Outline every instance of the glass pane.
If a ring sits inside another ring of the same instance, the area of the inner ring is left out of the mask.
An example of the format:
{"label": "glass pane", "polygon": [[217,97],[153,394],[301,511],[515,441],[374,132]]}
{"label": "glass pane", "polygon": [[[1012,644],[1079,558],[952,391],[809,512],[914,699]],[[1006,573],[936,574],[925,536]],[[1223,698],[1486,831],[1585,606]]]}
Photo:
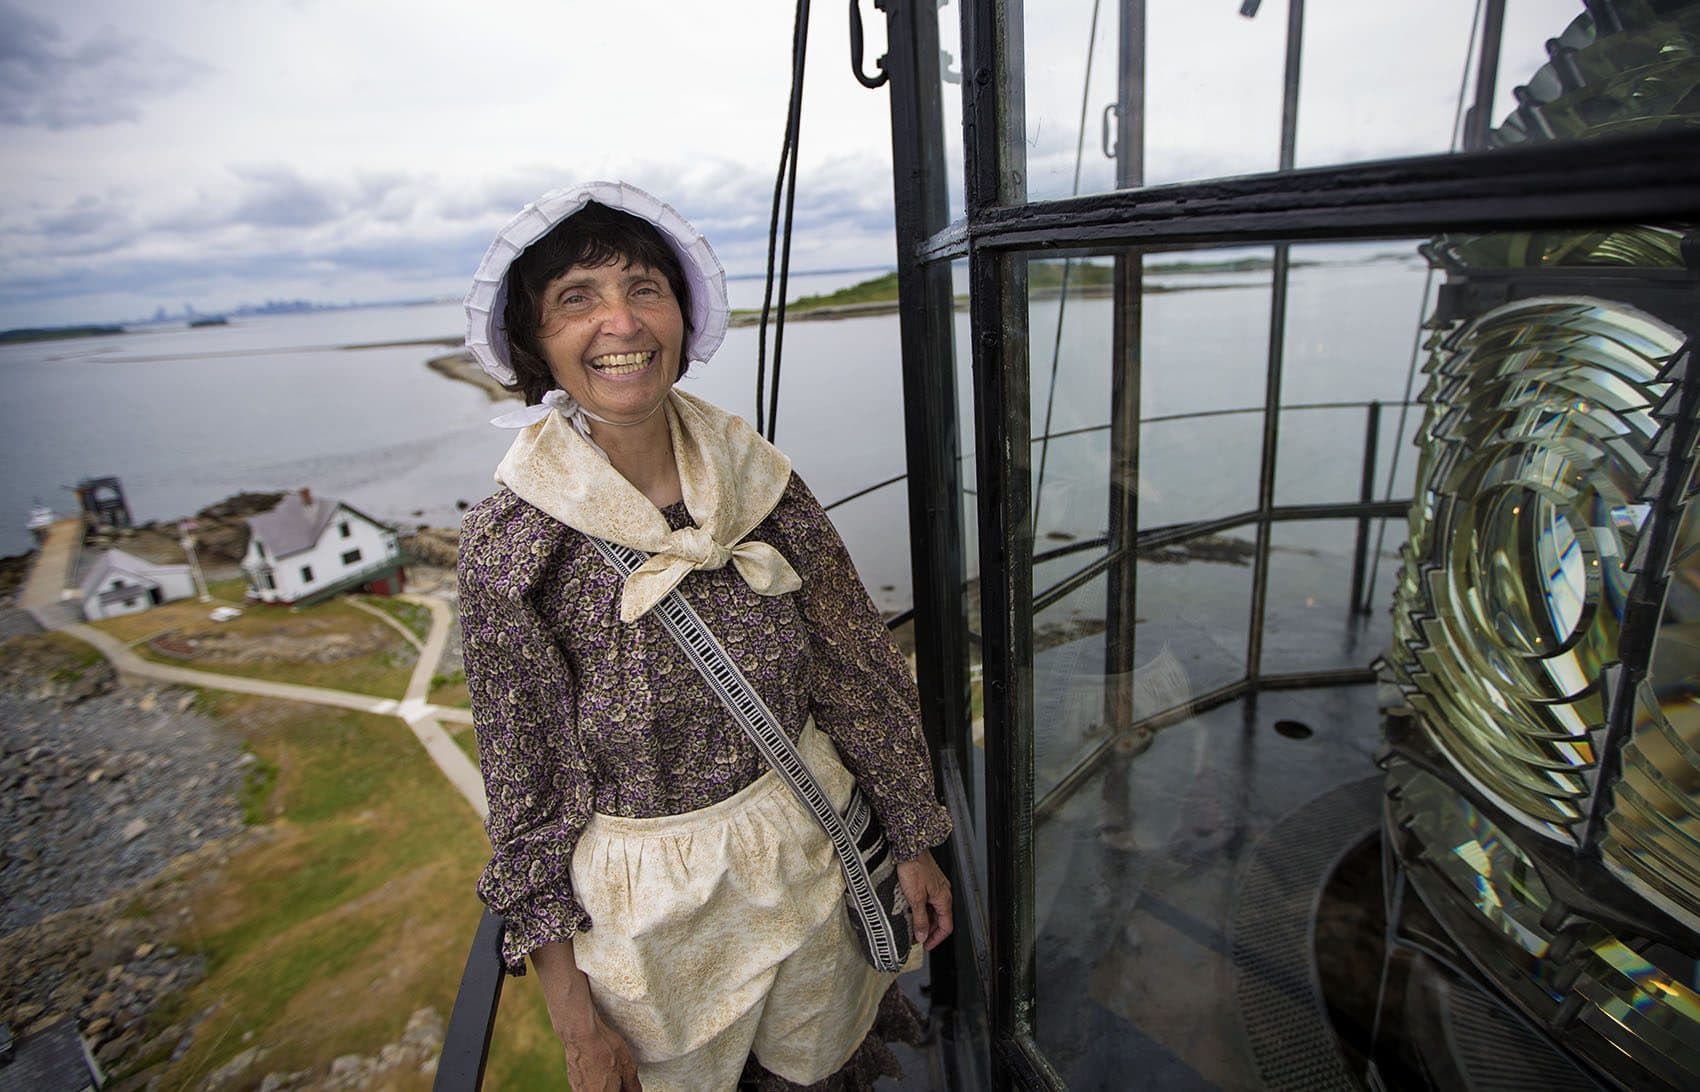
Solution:
{"label": "glass pane", "polygon": [[[1127,108],[1142,179],[1147,186],[1278,170],[1289,19],[1285,0],[1252,3],[1149,0],[1141,6],[1062,0],[1027,7],[1020,53],[1024,123],[1024,171],[1028,201],[1113,190],[1136,173],[1124,162],[1118,176],[1116,111]],[[1367,4],[1351,0],[1310,0],[1304,8],[1293,165],[1307,167],[1444,153],[1465,147],[1468,113],[1475,103],[1482,38],[1477,0],[1434,0],[1421,4]],[[1677,2],[1613,4],[1620,27],[1598,28],[1575,0],[1509,0],[1500,40],[1485,139],[1490,147],[1583,139],[1693,124],[1700,65],[1693,43],[1700,30],[1700,5]],[[1122,72],[1143,91],[1143,114],[1133,117],[1133,99],[1120,104]],[[1144,9],[1143,26],[1128,27],[1129,53],[1121,48],[1123,8]]]}
{"label": "glass pane", "polygon": [[[1066,269],[1052,252],[1028,260],[1029,412],[1040,440],[1051,415],[1033,544],[1035,1031],[1044,1054],[1076,1087],[1109,1087],[1137,1065],[1158,1086],[1260,1087],[1267,1073],[1243,1048],[1282,980],[1239,940],[1272,898],[1314,907],[1329,865],[1306,877],[1286,866],[1307,854],[1342,854],[1378,828],[1384,782],[1374,765],[1380,721],[1374,686],[1259,691],[1254,703],[1226,695],[1246,677],[1257,521],[1187,536],[1182,522],[1255,514],[1272,298],[1269,249],[1142,255],[1140,290],[1119,292],[1111,258],[1077,255]],[[1288,286],[1275,499],[1278,505],[1358,502],[1370,401],[1383,402],[1371,464],[1373,497],[1417,498],[1418,516],[1270,520],[1261,669],[1267,676],[1358,669],[1385,655],[1405,700],[1418,709],[1429,743],[1463,771],[1447,786],[1493,784],[1493,800],[1550,840],[1580,829],[1582,796],[1606,702],[1596,676],[1629,608],[1630,556],[1648,518],[1649,444],[1669,414],[1667,364],[1695,324],[1678,231],[1635,225],[1516,233],[1451,233],[1429,241],[1294,246]],[[1695,547],[1679,546],[1683,567],[1658,648],[1682,666],[1635,694],[1634,736],[1607,821],[1605,860],[1629,890],[1686,913],[1700,903],[1700,866],[1653,864],[1686,851],[1699,810],[1683,748],[1693,747],[1690,664]],[[1117,549],[1112,380],[1118,374],[1139,389],[1132,554]],[[1303,952],[1330,982],[1353,978],[1350,933],[1336,950]],[[1343,882],[1379,906],[1380,876],[1362,862]],[[1625,985],[1588,1011],[1614,1014],[1643,1002]],[[1267,850],[1294,828],[1312,832],[1284,849]],[[1247,886],[1271,852],[1264,890]],[[1457,530],[1456,547],[1443,551],[1432,536]],[[1414,526],[1420,564],[1401,553]],[[1650,1022],[1623,1040],[1656,1038]]]}
{"label": "glass pane", "polygon": [[[1262,665],[1264,674],[1368,667],[1374,658],[1387,652],[1391,634],[1391,602],[1401,563],[1397,548],[1403,533],[1387,537],[1378,536],[1377,521],[1366,521],[1360,542],[1358,520],[1283,521],[1272,528]],[[1351,597],[1354,569],[1360,549],[1369,610],[1354,611]],[[1379,537],[1383,549],[1375,552]]]}
{"label": "glass pane", "polygon": [[1087,0],[1064,0],[1026,7],[1024,33],[1025,174],[1029,201],[1117,189],[1119,152],[1135,159],[1142,148],[1145,184],[1274,170],[1278,165],[1285,4],[1270,2],[1256,20],[1239,17],[1235,2],[1204,4],[1189,0],[1147,0],[1145,34],[1132,27],[1136,42],[1144,37],[1145,106],[1142,118],[1129,110],[1126,126],[1134,135],[1125,149],[1116,146],[1121,71],[1138,63],[1121,55],[1121,5]]}
{"label": "glass pane", "polygon": [[[965,217],[965,181],[962,118],[963,95],[962,81],[961,8],[950,0],[938,0],[939,73],[943,123],[942,130],[947,183],[948,217],[952,223]],[[965,392],[971,389],[965,386],[959,389]]]}
{"label": "glass pane", "polygon": [[1142,530],[1249,511],[1256,507],[1271,300],[1270,283],[1271,250],[1257,248],[1148,254],[1142,262],[1143,288],[1140,298],[1141,408],[1138,516]]}
{"label": "glass pane", "polygon": [[[1325,789],[1371,775],[1378,720],[1372,687],[1276,692],[1215,707],[1157,731],[1144,740],[1106,748],[1071,791],[1037,819],[1034,837],[1036,944],[1035,1033],[1040,1048],[1072,1089],[1244,1089],[1266,1087],[1245,1049],[1247,998],[1260,989],[1279,988],[1282,967],[1271,961],[1249,967],[1235,962],[1235,949],[1250,937],[1262,956],[1273,955],[1267,936],[1252,937],[1247,924],[1259,895],[1306,896],[1308,877],[1296,868],[1267,889],[1246,890],[1246,875],[1270,837]],[[1372,830],[1379,785],[1369,781],[1363,818],[1337,825],[1325,838],[1329,852]]]}

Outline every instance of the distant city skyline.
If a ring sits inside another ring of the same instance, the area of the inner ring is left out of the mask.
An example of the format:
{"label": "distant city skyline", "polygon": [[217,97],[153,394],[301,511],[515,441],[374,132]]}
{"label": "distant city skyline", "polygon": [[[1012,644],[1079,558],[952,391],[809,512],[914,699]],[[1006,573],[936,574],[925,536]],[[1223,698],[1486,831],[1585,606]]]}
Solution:
{"label": "distant city skyline", "polygon": [[[192,303],[199,313],[221,313],[250,300],[390,300],[458,297],[497,227],[525,202],[551,187],[593,177],[623,177],[669,200],[710,237],[731,274],[754,275],[764,266],[769,208],[788,87],[794,0],[744,0],[731,18],[724,6],[641,0],[612,5],[574,0],[499,0],[474,8],[441,0],[255,3],[0,0],[0,126],[8,169],[0,175],[0,328],[118,321]],[[1441,151],[1448,145],[1474,0],[1433,0],[1419,10],[1339,0],[1309,3],[1300,130],[1300,164]],[[1274,169],[1286,5],[1267,0],[1254,20],[1239,17],[1237,0],[1149,0],[1147,182]],[[841,8],[813,14],[792,261],[795,269],[860,268],[893,264],[888,91],[864,91],[848,73],[848,32]],[[1052,0],[1026,18],[1028,188],[1037,196],[1063,196],[1072,184],[1092,3]],[[1578,0],[1520,0],[1510,5],[1499,89],[1501,102],[1545,60],[1541,45],[1582,9]],[[1098,146],[1098,113],[1115,98],[1116,10],[1104,3],[1095,40],[1080,184],[1085,191],[1109,186],[1112,167]],[[946,70],[960,68],[956,0],[940,11]],[[885,50],[883,15],[866,3],[867,67]],[[960,163],[959,103],[946,101],[947,156]]]}

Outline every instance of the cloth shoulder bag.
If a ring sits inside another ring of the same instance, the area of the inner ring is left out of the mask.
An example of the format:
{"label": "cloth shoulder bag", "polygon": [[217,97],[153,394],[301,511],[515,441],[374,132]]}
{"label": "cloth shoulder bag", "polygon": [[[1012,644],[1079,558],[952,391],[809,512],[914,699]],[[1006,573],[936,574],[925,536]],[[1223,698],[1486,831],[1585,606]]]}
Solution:
{"label": "cloth shoulder bag", "polygon": [[[853,791],[844,813],[840,815],[807,767],[769,708],[708,627],[675,587],[655,606],[654,613],[719,699],[752,740],[761,755],[823,829],[835,851],[846,882],[844,907],[865,959],[878,971],[895,974],[905,966],[914,942],[908,904],[897,878],[896,866],[879,821],[858,785]],[[649,559],[642,552],[592,535],[586,536],[624,579]]]}

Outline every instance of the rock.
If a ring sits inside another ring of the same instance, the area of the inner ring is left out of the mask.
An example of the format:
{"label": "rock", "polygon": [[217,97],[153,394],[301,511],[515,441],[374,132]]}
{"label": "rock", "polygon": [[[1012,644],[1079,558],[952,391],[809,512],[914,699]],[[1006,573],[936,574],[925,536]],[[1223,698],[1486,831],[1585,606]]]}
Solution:
{"label": "rock", "polygon": [[132,842],[143,834],[149,829],[149,825],[145,819],[137,818],[128,823],[123,829],[122,836],[124,843]]}
{"label": "rock", "polygon": [[444,1037],[444,1026],[442,1018],[433,1007],[425,1007],[414,1012],[410,1017],[403,1035],[402,1042],[410,1046],[421,1047],[433,1053],[440,1051]]}
{"label": "rock", "polygon": [[52,993],[50,1007],[65,1011],[74,1011],[81,1003],[84,991],[80,983],[74,980],[69,980],[62,983]]}
{"label": "rock", "polygon": [[154,710],[157,706],[158,700],[156,694],[151,691],[146,693],[138,700],[136,708],[142,712],[149,712]]}
{"label": "rock", "polygon": [[137,1031],[131,1030],[124,1033],[100,1046],[95,1053],[96,1060],[104,1067],[111,1069],[117,1061],[127,1055],[139,1042],[140,1036]]}
{"label": "rock", "polygon": [[156,949],[156,945],[151,942],[147,942],[140,945],[135,949],[134,956],[137,960],[145,959],[152,954]]}
{"label": "rock", "polygon": [[235,1085],[253,1065],[260,1053],[259,1048],[249,1048],[239,1054],[210,1074],[201,1085],[202,1092],[214,1092]]}
{"label": "rock", "polygon": [[169,1052],[175,1057],[175,1049],[186,1039],[182,1024],[172,1024],[155,1035],[142,1045],[139,1053],[144,1057],[163,1057]]}
{"label": "rock", "polygon": [[38,1018],[31,1024],[24,1028],[23,1036],[32,1036],[51,1027],[60,1021],[62,1017],[56,1013],[49,1013]]}
{"label": "rock", "polygon": [[97,1040],[101,1033],[111,1026],[112,1021],[108,1017],[102,1016],[89,1023],[83,1030],[84,1037]]}
{"label": "rock", "polygon": [[85,779],[87,784],[92,785],[99,781],[105,774],[105,768],[97,768],[89,773]]}
{"label": "rock", "polygon": [[177,704],[177,711],[181,713],[188,712],[194,704],[196,695],[193,692],[184,694]]}
{"label": "rock", "polygon": [[35,1002],[18,1006],[12,1013],[8,1021],[14,1028],[21,1028],[27,1026],[44,1012],[44,1006]]}

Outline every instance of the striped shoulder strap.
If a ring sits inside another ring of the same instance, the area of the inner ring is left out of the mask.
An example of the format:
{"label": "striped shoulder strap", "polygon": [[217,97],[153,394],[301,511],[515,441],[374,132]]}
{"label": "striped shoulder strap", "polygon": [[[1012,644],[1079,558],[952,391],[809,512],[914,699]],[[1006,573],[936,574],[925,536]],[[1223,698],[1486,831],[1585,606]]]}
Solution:
{"label": "striped shoulder strap", "polygon": [[[864,798],[859,792],[851,804],[850,824],[838,813],[772,712],[700,616],[675,588],[652,610],[668,633],[674,638],[717,697],[751,738],[761,755],[824,830],[835,851],[845,877],[849,904],[864,926],[876,965],[894,970],[901,966],[908,952],[901,952],[890,920],[881,907],[869,870],[856,845],[863,835],[873,829],[872,817]],[[645,553],[590,535],[586,536],[623,579],[647,561]]]}

